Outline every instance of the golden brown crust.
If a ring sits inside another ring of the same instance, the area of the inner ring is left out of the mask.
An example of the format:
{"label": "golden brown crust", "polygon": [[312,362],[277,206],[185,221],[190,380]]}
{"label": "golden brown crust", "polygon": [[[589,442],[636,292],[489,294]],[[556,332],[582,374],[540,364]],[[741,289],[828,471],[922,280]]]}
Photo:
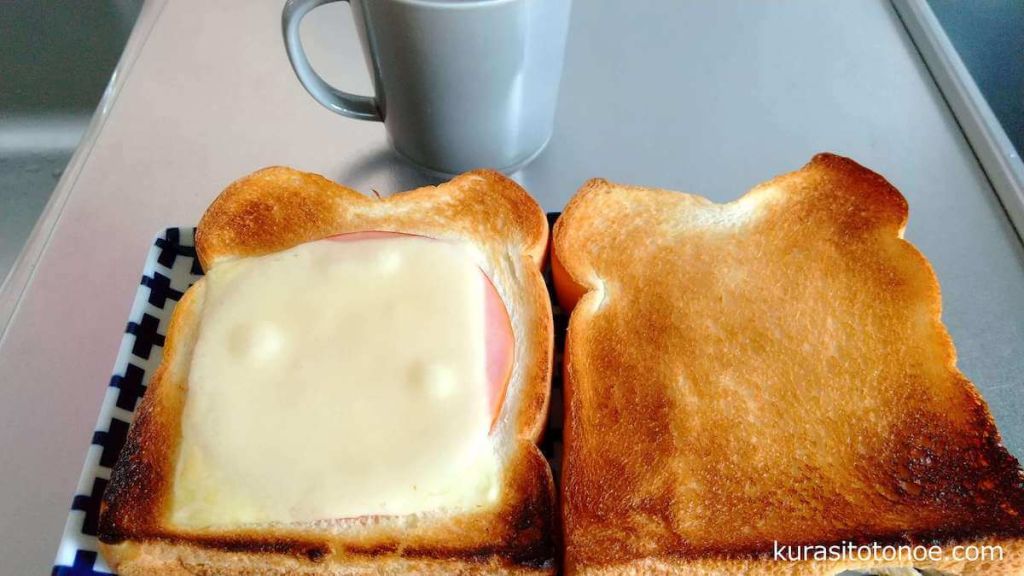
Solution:
{"label": "golden brown crust", "polygon": [[412,558],[393,555],[370,557],[346,557],[343,562],[310,563],[292,555],[250,550],[239,553],[229,550],[206,547],[185,542],[167,543],[159,541],[148,541],[142,544],[133,541],[114,546],[101,543],[100,547],[105,557],[117,556],[125,559],[119,570],[121,576],[144,576],[156,574],[163,576],[358,576],[419,574],[426,575],[534,575],[551,574],[549,567],[534,568],[524,565],[510,565],[495,557],[485,557],[472,561],[458,559]]}
{"label": "golden brown crust", "polygon": [[205,283],[201,280],[189,290],[174,311],[161,365],[151,381],[103,499],[99,528],[101,548],[109,563],[126,574],[269,574],[458,573],[552,573],[554,558],[554,485],[548,466],[536,445],[546,414],[549,394],[553,331],[550,307],[540,270],[547,244],[547,220],[538,205],[516,183],[493,171],[472,171],[439,186],[423,188],[381,199],[371,199],[315,175],[278,167],[261,170],[230,185],[212,204],[198,225],[196,251],[205,270],[227,259],[265,254],[336,234],[366,230],[394,231],[471,242],[484,254],[484,269],[512,313],[516,349],[509,388],[494,431],[503,457],[503,499],[487,511],[461,514],[424,514],[411,517],[368,517],[325,522],[246,527],[233,530],[186,531],[168,522],[169,497],[176,459],[180,416],[187,390],[188,365],[199,324]]}
{"label": "golden brown crust", "polygon": [[180,416],[184,403],[188,366],[206,283],[201,279],[187,291],[175,308],[169,326],[161,363],[148,385],[144,400],[137,410],[126,441],[104,494],[100,522],[100,532],[108,541],[122,540],[139,533],[160,531],[164,511],[168,507],[172,481],[180,431]]}
{"label": "golden brown crust", "polygon": [[618,567],[605,573],[627,573],[653,558],[678,571],[766,552],[775,541],[792,544],[929,539],[948,541],[990,536],[1015,540],[1024,534],[1024,484],[1017,461],[1005,450],[983,399],[955,365],[955,349],[942,323],[938,282],[923,255],[901,238],[907,217],[907,201],[883,178],[845,158],[820,154],[802,169],[760,185],[735,202],[719,205],[688,194],[590,181],[573,198],[552,232],[556,282],[563,305],[574,306],[566,342],[566,391],[562,491],[566,565],[572,571]]}

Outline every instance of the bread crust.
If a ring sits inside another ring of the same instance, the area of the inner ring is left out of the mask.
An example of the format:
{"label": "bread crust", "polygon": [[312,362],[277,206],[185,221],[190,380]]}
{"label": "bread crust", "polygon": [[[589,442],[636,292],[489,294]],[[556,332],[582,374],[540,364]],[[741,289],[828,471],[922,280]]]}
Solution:
{"label": "bread crust", "polygon": [[928,262],[902,235],[908,212],[906,200],[882,177],[845,158],[822,153],[802,169],[761,184],[736,201],[719,205],[694,195],[593,180],[581,187],[553,229],[553,270],[560,303],[572,311],[566,342],[562,505],[566,574],[702,573],[831,574],[856,565],[777,562],[764,558],[775,542],[796,545],[839,542],[942,543],[999,540],[1014,556],[996,563],[939,564],[937,568],[971,574],[1016,574],[1024,572],[1024,485],[1018,461],[1005,450],[985,402],[956,365],[955,348],[941,320],[940,288]]}
{"label": "bread crust", "polygon": [[470,513],[426,513],[408,516],[377,516],[304,523],[249,526],[234,529],[185,530],[168,521],[180,428],[180,418],[187,392],[190,359],[200,322],[205,286],[203,278],[190,288],[173,311],[162,362],[149,385],[103,498],[99,527],[100,550],[110,565],[124,574],[380,574],[413,572],[425,574],[537,574],[554,572],[554,485],[549,467],[537,447],[548,407],[553,335],[551,308],[541,273],[548,237],[547,221],[539,206],[521,187],[495,171],[470,172],[443,184],[374,200],[316,175],[281,167],[262,169],[231,184],[211,205],[198,225],[195,248],[205,271],[231,259],[266,254],[337,234],[368,230],[390,231],[472,242],[484,256],[483,268],[508,308],[515,338],[514,362],[506,396],[493,431],[503,464],[502,500],[488,510]]}

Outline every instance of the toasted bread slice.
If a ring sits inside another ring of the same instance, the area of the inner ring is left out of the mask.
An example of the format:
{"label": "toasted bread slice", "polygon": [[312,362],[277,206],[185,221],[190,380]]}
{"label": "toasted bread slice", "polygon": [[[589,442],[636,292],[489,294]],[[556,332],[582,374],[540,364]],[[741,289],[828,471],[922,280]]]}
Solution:
{"label": "toasted bread slice", "polygon": [[[699,196],[592,180],[576,194],[553,229],[555,285],[564,308],[572,308],[565,349],[565,408],[562,499],[567,574],[834,574],[843,570],[914,565],[967,574],[1024,574],[1024,484],[1018,462],[1005,450],[988,409],[971,382],[957,370],[954,346],[940,319],[940,288],[926,259],[902,235],[909,208],[899,192],[878,175],[845,158],[822,153],[802,169],[761,184],[733,203],[715,204]],[[941,545],[946,559],[935,562],[834,560],[776,561],[774,545],[838,544],[843,542]],[[1004,558],[996,561],[955,561],[955,546],[972,543],[1001,544]]]}
{"label": "toasted bread slice", "polygon": [[174,525],[169,516],[181,416],[186,397],[190,363],[206,289],[203,279],[190,288],[173,313],[162,363],[147,390],[103,499],[99,530],[102,555],[122,574],[364,574],[393,573],[449,574],[526,574],[554,572],[554,487],[549,467],[536,446],[547,414],[552,356],[552,315],[541,271],[549,233],[544,213],[519,185],[493,171],[470,172],[439,186],[423,188],[375,200],[315,175],[279,167],[264,169],[231,184],[211,205],[197,228],[197,254],[206,271],[224,261],[274,252],[337,234],[367,230],[390,231],[471,242],[484,256],[483,268],[509,310],[514,338],[514,363],[506,394],[492,433],[501,464],[501,501],[484,511],[351,518],[326,521],[190,530]]}

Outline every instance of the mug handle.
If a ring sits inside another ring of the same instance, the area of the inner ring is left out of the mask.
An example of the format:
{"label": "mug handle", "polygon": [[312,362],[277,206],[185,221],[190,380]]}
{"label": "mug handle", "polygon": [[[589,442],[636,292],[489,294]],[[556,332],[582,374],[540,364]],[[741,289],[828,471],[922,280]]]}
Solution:
{"label": "mug handle", "polygon": [[376,97],[355,95],[335,88],[322,79],[310,65],[302,45],[299,31],[301,22],[304,16],[316,7],[332,2],[350,0],[288,0],[285,4],[282,15],[282,29],[286,51],[292,67],[300,82],[310,95],[322,105],[336,113],[356,119],[378,121],[383,120]]}

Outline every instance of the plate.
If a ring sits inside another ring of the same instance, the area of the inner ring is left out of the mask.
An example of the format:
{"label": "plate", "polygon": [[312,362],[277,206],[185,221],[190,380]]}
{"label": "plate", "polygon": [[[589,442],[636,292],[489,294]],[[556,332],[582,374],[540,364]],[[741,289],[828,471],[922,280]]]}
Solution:
{"label": "plate", "polygon": [[[156,236],[149,251],[117,357],[65,526],[52,572],[52,576],[93,576],[114,574],[98,553],[97,530],[100,501],[114,464],[126,440],[128,429],[151,376],[161,362],[166,331],[174,308],[186,290],[203,275],[194,248],[194,228],[169,228]],[[540,447],[552,466],[557,482],[561,448],[561,353],[567,318],[555,302],[555,353],[549,423]],[[553,223],[558,214],[548,214],[549,223]],[[552,294],[550,279],[546,274],[545,279]]]}

